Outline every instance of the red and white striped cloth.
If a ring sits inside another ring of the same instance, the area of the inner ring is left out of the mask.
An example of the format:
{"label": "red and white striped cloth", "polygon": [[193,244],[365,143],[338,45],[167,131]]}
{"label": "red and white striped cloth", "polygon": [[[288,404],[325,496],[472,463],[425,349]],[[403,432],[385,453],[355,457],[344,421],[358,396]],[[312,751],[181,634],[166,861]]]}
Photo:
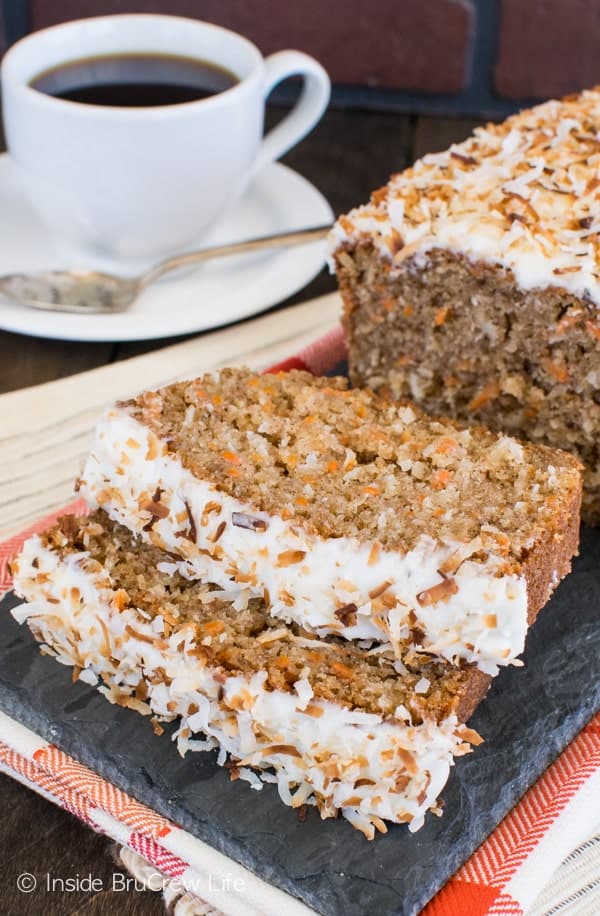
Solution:
{"label": "red and white striped cloth", "polygon": [[[131,797],[9,717],[0,712],[0,769],[75,815],[86,824],[139,854],[146,862],[178,883],[181,888],[231,916],[300,916],[311,912],[305,905],[266,883],[173,823]],[[581,732],[482,845],[426,907],[421,916],[509,916],[528,913],[539,894],[568,855],[600,828],[600,713]],[[341,332],[336,330],[270,371],[306,368],[316,374],[326,372],[345,357]],[[60,513],[86,511],[82,501],[77,501],[0,546],[0,593],[11,587],[8,559],[16,553],[27,536],[48,526]],[[600,914],[600,880],[592,882],[584,909],[578,908],[577,913]]]}

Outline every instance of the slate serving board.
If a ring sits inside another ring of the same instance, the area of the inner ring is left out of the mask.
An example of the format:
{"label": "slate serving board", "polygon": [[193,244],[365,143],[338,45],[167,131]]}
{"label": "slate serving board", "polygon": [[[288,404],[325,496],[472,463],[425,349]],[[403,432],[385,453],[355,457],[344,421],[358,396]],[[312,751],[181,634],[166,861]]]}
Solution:
{"label": "slate serving board", "polygon": [[470,723],[487,739],[472,755],[458,760],[443,795],[446,805],[444,817],[429,816],[422,830],[411,835],[406,826],[395,826],[370,844],[344,820],[321,821],[313,808],[304,823],[279,801],[275,787],[268,784],[258,793],[241,781],[230,783],[227,772],[216,765],[214,752],[190,754],[182,760],[168,735],[155,736],[148,720],[129,710],[111,705],[96,690],[82,683],[71,684],[71,670],[40,654],[26,626],[19,627],[8,612],[17,600],[10,594],[0,603],[0,708],[104,777],[273,884],[298,897],[324,916],[363,916],[368,912],[380,915],[414,916],[484,839],[600,707],[600,530],[583,529],[581,553],[570,576],[563,582],[529,634],[525,669],[504,669]]}

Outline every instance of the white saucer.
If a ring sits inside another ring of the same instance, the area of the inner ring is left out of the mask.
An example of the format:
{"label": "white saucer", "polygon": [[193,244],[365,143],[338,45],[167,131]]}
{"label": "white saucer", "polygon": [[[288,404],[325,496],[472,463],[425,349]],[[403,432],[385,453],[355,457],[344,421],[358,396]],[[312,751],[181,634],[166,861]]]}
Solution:
{"label": "white saucer", "polygon": [[[285,299],[309,282],[323,266],[326,250],[324,241],[301,246],[218,260],[187,271],[166,276],[144,291],[128,312],[112,315],[82,315],[46,312],[17,305],[0,295],[0,329],[47,338],[94,341],[120,341],[174,336],[221,326],[253,315]],[[334,218],[329,204],[314,186],[288,167],[275,163],[264,170],[234,208],[197,246],[203,247],[328,223]],[[8,154],[0,156],[0,274],[73,267],[92,268],[124,275],[136,272],[122,263],[67,249],[40,220],[25,198]]]}

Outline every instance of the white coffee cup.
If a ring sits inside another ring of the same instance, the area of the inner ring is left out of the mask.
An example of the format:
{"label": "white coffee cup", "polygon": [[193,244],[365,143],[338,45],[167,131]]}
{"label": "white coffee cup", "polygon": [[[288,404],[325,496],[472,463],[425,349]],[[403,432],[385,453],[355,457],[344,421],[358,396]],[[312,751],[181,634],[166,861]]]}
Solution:
{"label": "white coffee cup", "polygon": [[[6,143],[29,198],[50,228],[70,243],[122,258],[159,256],[190,247],[240,195],[256,173],[299,141],[319,120],[329,100],[330,84],[325,70],[314,59],[299,51],[281,51],[264,59],[253,43],[233,32],[201,21],[161,15],[115,15],[71,22],[36,32],[16,43],[4,57],[0,71]],[[143,108],[98,106],[60,99],[32,88],[29,83],[46,70],[81,58],[128,53],[155,53],[187,56],[210,62],[232,71],[239,80],[233,87],[208,98],[176,105]],[[294,109],[263,139],[264,102],[275,84],[292,75],[304,76],[303,91]]]}

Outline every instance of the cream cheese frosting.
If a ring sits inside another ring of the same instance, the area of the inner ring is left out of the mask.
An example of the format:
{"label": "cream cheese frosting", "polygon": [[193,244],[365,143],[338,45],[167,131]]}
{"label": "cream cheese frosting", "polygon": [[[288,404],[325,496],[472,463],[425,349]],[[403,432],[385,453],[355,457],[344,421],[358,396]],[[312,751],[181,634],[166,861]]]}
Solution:
{"label": "cream cheese frosting", "polygon": [[441,153],[427,155],[403,172],[392,176],[388,185],[373,194],[370,202],[339,218],[329,238],[332,261],[337,249],[368,239],[394,270],[408,257],[425,258],[430,249],[446,249],[472,260],[498,264],[512,271],[519,286],[524,289],[555,286],[600,305],[600,91],[598,87],[558,101],[554,100],[522,112],[497,125],[479,126],[467,140]]}
{"label": "cream cheese frosting", "polygon": [[406,553],[384,549],[376,542],[362,542],[355,537],[323,538],[296,522],[263,512],[218,490],[210,481],[196,478],[149,429],[122,407],[110,408],[98,426],[95,443],[81,476],[80,487],[90,506],[98,506],[145,541],[171,553],[160,566],[162,572],[177,571],[188,578],[212,581],[243,601],[255,596],[264,597],[273,615],[296,622],[321,635],[336,634],[346,638],[390,642],[399,656],[408,648],[419,647],[446,660],[476,663],[482,671],[494,676],[500,666],[512,663],[523,650],[527,626],[527,588],[524,576],[503,571],[507,561],[490,553],[485,560],[471,559],[480,547],[476,539],[470,543],[440,542],[424,536]]}
{"label": "cream cheese frosting", "polygon": [[[414,725],[407,710],[399,706],[392,720],[316,698],[306,676],[297,681],[292,692],[265,689],[266,673],[228,677],[194,657],[194,630],[184,625],[167,635],[161,615],[149,619],[142,610],[120,605],[119,595],[107,571],[83,551],[58,555],[36,535],[27,541],[14,565],[15,590],[29,602],[12,611],[18,623],[26,622],[35,636],[61,663],[78,667],[80,679],[98,688],[112,701],[167,720],[181,718],[175,736],[181,753],[218,747],[220,764],[232,757],[239,776],[260,789],[263,781],[276,783],[282,800],[293,808],[305,804],[318,805],[322,817],[334,816],[339,812],[370,839],[377,829],[385,833],[385,820],[408,823],[410,831],[418,830],[446,782],[455,757],[467,753],[480,737],[451,716],[440,723],[430,720]],[[142,681],[148,689],[144,701],[134,697],[135,690]]]}

